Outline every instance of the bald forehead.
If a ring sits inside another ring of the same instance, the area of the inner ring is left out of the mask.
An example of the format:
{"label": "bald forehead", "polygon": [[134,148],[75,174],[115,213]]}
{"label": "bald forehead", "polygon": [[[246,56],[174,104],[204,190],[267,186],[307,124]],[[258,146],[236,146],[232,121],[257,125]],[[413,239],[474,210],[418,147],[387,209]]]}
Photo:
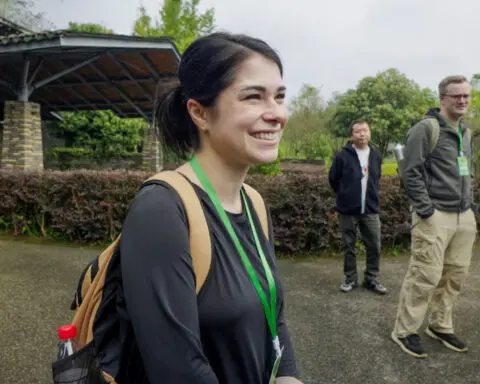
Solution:
{"label": "bald forehead", "polygon": [[368,123],[362,122],[364,123],[357,123],[353,125],[352,130],[353,131],[359,131],[364,129],[368,129],[369,127]]}

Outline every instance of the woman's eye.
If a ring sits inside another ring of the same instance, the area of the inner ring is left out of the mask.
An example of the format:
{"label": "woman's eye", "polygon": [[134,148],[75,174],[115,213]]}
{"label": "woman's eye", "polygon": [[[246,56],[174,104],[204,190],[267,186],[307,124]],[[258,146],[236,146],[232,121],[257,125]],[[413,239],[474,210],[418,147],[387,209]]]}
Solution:
{"label": "woman's eye", "polygon": [[286,96],[285,93],[280,93],[282,94],[278,94],[276,97],[276,99],[281,99],[281,100],[285,99]]}
{"label": "woman's eye", "polygon": [[259,94],[252,94],[250,95],[249,95],[245,98],[246,100],[255,99],[260,99],[261,97],[261,95]]}

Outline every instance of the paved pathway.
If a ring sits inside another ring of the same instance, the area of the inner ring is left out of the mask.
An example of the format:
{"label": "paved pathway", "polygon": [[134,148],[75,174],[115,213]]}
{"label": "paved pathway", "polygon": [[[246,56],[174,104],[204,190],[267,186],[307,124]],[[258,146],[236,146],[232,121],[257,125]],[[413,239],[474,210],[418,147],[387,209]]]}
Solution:
{"label": "paved pathway", "polygon": [[[405,355],[389,338],[399,291],[408,260],[406,256],[382,261],[382,281],[391,291],[386,297],[380,297],[362,289],[346,294],[340,292],[338,288],[341,280],[341,263],[339,259],[326,259],[313,262],[280,261],[280,266],[287,293],[287,315],[304,384],[336,383],[345,384],[469,384],[480,383],[480,262],[478,253],[474,259],[467,285],[457,305],[457,332],[470,343],[470,350],[466,355],[452,352],[433,340],[425,339],[430,356],[427,360],[418,360]],[[51,383],[50,361],[56,352],[56,327],[72,318],[68,308],[77,279],[84,265],[98,253],[98,249],[27,243],[0,238],[0,383],[18,384]]]}

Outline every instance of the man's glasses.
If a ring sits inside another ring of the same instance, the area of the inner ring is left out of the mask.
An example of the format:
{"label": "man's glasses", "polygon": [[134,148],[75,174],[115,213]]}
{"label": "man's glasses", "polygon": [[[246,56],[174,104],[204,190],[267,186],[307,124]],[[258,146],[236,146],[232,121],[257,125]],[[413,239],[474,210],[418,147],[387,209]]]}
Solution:
{"label": "man's glasses", "polygon": [[456,100],[459,100],[463,98],[466,100],[468,100],[470,99],[470,95],[468,94],[444,94],[444,96],[447,96],[452,98]]}

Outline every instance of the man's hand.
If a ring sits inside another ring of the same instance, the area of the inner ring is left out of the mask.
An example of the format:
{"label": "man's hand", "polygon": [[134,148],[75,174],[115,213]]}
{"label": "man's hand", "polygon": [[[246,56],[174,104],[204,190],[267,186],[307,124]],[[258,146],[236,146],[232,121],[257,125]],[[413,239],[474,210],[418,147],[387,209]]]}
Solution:
{"label": "man's hand", "polygon": [[303,384],[303,382],[302,382],[297,379],[293,377],[277,377],[275,383],[278,384]]}

